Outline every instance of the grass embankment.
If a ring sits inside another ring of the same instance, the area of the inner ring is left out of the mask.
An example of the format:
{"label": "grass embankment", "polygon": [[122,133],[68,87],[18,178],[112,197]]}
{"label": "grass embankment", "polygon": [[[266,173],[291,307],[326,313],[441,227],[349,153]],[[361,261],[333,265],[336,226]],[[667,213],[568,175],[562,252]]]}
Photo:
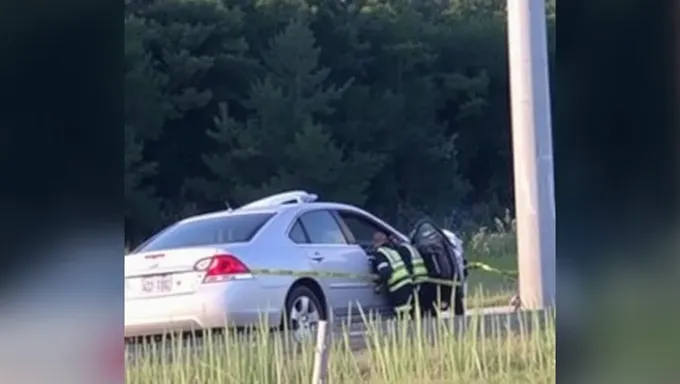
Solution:
{"label": "grass embankment", "polygon": [[[377,321],[368,321],[366,326],[369,331],[362,337],[365,349],[356,352],[357,339],[346,332],[335,337],[329,353],[328,368],[328,383],[434,384],[455,383],[475,384],[480,383],[506,384],[525,383],[551,383],[555,381],[555,323],[554,312],[544,316],[537,314],[525,315],[513,314],[507,319],[496,318],[484,321],[481,316],[470,316],[466,333],[457,333],[449,320],[437,320],[424,332],[422,327],[413,327],[407,337],[409,322],[394,323],[380,327]],[[168,346],[150,345],[135,346],[142,351],[127,367],[127,384],[301,384],[310,382],[313,366],[314,348],[311,343],[293,348],[279,335],[272,335],[265,331],[256,331],[250,334],[235,336],[229,333],[204,339],[202,347],[192,347],[180,342],[169,342]],[[511,322],[515,331],[507,332],[506,328]]]}
{"label": "grass embankment", "polygon": [[[481,228],[475,233],[466,237],[464,246],[467,260],[481,262],[504,271],[517,271],[517,263],[516,226],[514,220],[508,216],[503,219],[496,219],[494,228]],[[480,270],[471,270],[468,285],[469,294],[468,307],[472,308],[508,305],[510,300],[517,292],[517,279],[499,274]]]}

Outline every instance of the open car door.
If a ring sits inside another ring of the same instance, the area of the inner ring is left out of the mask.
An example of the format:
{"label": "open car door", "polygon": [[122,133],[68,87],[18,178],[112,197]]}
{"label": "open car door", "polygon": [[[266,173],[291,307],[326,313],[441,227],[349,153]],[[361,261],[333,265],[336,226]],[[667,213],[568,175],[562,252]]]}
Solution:
{"label": "open car door", "polygon": [[[465,277],[464,270],[464,263],[458,255],[456,251],[456,245],[452,244],[442,229],[437,226],[431,219],[423,219],[416,224],[410,236],[411,244],[417,248],[423,258],[430,275],[432,278],[462,283]],[[454,294],[457,296],[461,295],[463,291],[459,289],[454,292],[453,287],[441,285],[440,292],[442,303],[447,307],[451,304],[450,301]]]}

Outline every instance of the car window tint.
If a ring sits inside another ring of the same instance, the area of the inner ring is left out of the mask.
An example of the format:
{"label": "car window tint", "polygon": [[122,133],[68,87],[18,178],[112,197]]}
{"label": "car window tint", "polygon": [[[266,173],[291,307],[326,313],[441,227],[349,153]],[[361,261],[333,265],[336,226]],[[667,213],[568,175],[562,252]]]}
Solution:
{"label": "car window tint", "polygon": [[311,243],[320,244],[347,244],[346,240],[341,230],[333,216],[327,211],[312,211],[301,216],[300,219],[309,236]]}
{"label": "car window tint", "polygon": [[389,234],[389,232],[368,218],[352,212],[340,211],[339,214],[342,219],[352,233],[355,239],[357,244],[364,245],[371,245],[374,233],[380,231]]}
{"label": "car window tint", "polygon": [[246,242],[250,241],[265,223],[274,215],[270,213],[259,213],[255,214],[240,214],[178,223],[164,230],[134,251],[143,252],[163,250],[176,248],[217,244]]}
{"label": "car window tint", "polygon": [[295,243],[301,244],[305,243],[309,243],[309,238],[308,240],[307,235],[299,220],[297,220],[293,226],[290,231],[289,236]]}

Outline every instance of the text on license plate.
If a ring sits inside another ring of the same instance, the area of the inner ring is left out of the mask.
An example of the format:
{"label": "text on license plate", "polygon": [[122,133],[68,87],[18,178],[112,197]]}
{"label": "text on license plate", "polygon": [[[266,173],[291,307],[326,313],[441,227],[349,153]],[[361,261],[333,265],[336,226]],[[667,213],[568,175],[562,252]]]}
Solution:
{"label": "text on license plate", "polygon": [[167,275],[160,275],[145,277],[141,279],[140,289],[140,293],[145,295],[154,294],[158,294],[169,293],[173,291],[174,283],[173,275],[171,273]]}

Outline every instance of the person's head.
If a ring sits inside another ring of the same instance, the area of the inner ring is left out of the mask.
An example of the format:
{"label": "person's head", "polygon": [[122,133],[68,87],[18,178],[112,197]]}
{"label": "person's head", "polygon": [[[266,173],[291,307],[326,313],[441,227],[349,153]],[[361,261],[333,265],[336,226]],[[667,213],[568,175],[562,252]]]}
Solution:
{"label": "person's head", "polygon": [[379,231],[374,233],[373,238],[373,244],[375,247],[379,247],[384,245],[388,240],[387,235],[384,233]]}

